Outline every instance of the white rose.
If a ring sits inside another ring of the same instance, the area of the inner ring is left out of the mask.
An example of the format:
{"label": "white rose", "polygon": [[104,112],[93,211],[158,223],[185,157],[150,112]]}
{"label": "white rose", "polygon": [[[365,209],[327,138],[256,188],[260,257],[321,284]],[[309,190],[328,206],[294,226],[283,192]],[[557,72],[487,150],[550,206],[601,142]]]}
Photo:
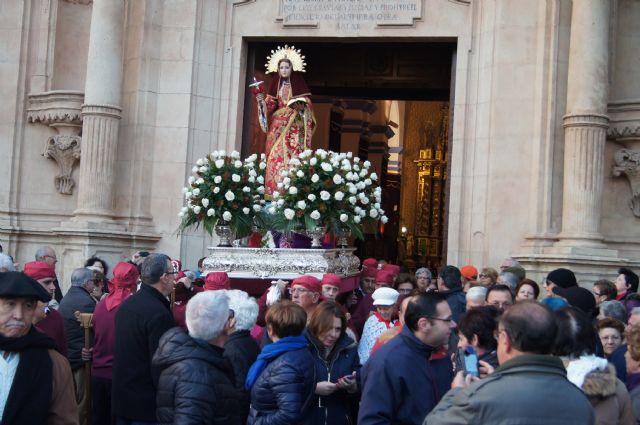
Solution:
{"label": "white rose", "polygon": [[234,159],[236,159],[240,158],[240,154],[239,152],[234,150],[234,151],[231,152],[230,157]]}
{"label": "white rose", "polygon": [[363,210],[358,206],[357,205],[354,209],[354,211],[356,214],[360,214],[360,210],[361,211]]}
{"label": "white rose", "polygon": [[376,181],[378,177],[376,173],[375,172],[371,174],[370,177],[371,180]]}
{"label": "white rose", "polygon": [[254,204],[253,207],[254,212],[258,212],[261,211],[262,207],[260,205],[256,204]]}
{"label": "white rose", "polygon": [[333,177],[333,180],[334,184],[338,185],[342,183],[343,179],[342,178],[339,174],[335,174]]}
{"label": "white rose", "polygon": [[265,162],[261,162],[259,165],[259,168],[262,170],[266,168],[266,164]]}
{"label": "white rose", "polygon": [[298,209],[300,209],[304,210],[306,207],[306,202],[303,200],[299,200],[296,205]]}
{"label": "white rose", "polygon": [[198,166],[194,166],[192,169],[193,174],[194,173],[197,173],[199,169],[199,167]]}
{"label": "white rose", "polygon": [[277,191],[274,191],[272,194],[272,198],[275,199],[277,199],[280,195],[281,194]]}
{"label": "white rose", "polygon": [[209,169],[208,167],[204,166],[203,166],[199,168],[199,171],[202,173],[206,173]]}
{"label": "white rose", "polygon": [[192,192],[193,196],[198,196],[200,193],[200,189],[198,188],[194,188]]}
{"label": "white rose", "polygon": [[234,174],[232,176],[232,181],[237,183],[238,181],[239,183],[241,179],[240,175]]}
{"label": "white rose", "polygon": [[257,192],[260,194],[264,194],[264,186],[260,186],[257,188]]}
{"label": "white rose", "polygon": [[324,201],[326,201],[330,199],[331,198],[331,194],[327,191],[324,191],[324,190],[320,192],[320,198]]}
{"label": "white rose", "polygon": [[284,210],[284,214],[285,218],[289,220],[293,219],[295,215],[295,211],[291,209],[288,208]]}
{"label": "white rose", "polygon": [[349,185],[349,193],[351,194],[355,194],[357,193],[357,189],[355,185],[351,185],[350,187]]}
{"label": "white rose", "polygon": [[181,210],[181,212],[186,213],[188,212],[188,208],[187,207],[183,207]]}
{"label": "white rose", "polygon": [[326,172],[330,172],[334,170],[333,169],[331,165],[328,163],[324,162],[321,164],[321,168]]}
{"label": "white rose", "polygon": [[311,180],[314,184],[315,183],[319,181],[319,176],[317,174],[313,174],[311,178]]}
{"label": "white rose", "polygon": [[276,209],[274,205],[272,205],[267,208],[267,213],[271,215],[274,215],[276,213]]}
{"label": "white rose", "polygon": [[204,180],[203,178],[199,178],[194,182],[199,185],[204,184]]}
{"label": "white rose", "polygon": [[348,217],[346,213],[345,215],[344,213],[340,215],[340,221],[343,222],[343,223],[348,221]]}
{"label": "white rose", "polygon": [[363,190],[366,186],[364,182],[359,182],[357,183],[356,184],[356,188],[360,190]]}
{"label": "white rose", "polygon": [[248,215],[250,211],[250,208],[246,207],[244,208],[242,209],[244,210],[242,210],[245,215]]}
{"label": "white rose", "polygon": [[284,185],[283,184],[282,182],[278,182],[277,184],[277,188],[280,189],[282,189]]}
{"label": "white rose", "polygon": [[186,192],[185,195],[185,199],[190,199],[192,196],[192,192]]}
{"label": "white rose", "polygon": [[298,170],[296,174],[297,176],[297,177],[301,178],[304,177],[304,172],[302,170]]}
{"label": "white rose", "polygon": [[276,201],[276,205],[279,207],[282,207],[284,205],[285,201],[284,199],[279,199]]}
{"label": "white rose", "polygon": [[211,209],[208,209],[207,214],[207,216],[211,217],[211,216],[215,215],[215,211],[212,207]]}
{"label": "white rose", "polygon": [[370,186],[372,184],[372,180],[368,178],[364,180],[364,183],[366,186]]}
{"label": "white rose", "polygon": [[203,207],[206,208],[208,207],[209,203],[210,202],[208,198],[203,198],[201,201]]}
{"label": "white rose", "polygon": [[262,176],[258,176],[257,178],[257,182],[262,185],[263,183],[264,185],[264,177]]}
{"label": "white rose", "polygon": [[191,184],[193,184],[196,180],[197,179],[193,176],[190,176],[188,179],[188,183]]}
{"label": "white rose", "polygon": [[312,202],[314,202],[316,199],[316,195],[314,194],[309,194],[307,197],[308,200]]}
{"label": "white rose", "polygon": [[317,163],[317,158],[314,157],[309,160],[309,164],[312,166],[315,166]]}
{"label": "white rose", "polygon": [[352,158],[353,154],[352,152],[347,152],[346,155],[347,158]]}
{"label": "white rose", "polygon": [[227,221],[231,221],[232,217],[232,215],[229,211],[225,211],[223,214],[223,220]]}
{"label": "white rose", "polygon": [[310,219],[311,218],[315,220],[318,220],[321,216],[321,215],[318,210],[314,210],[310,215]]}
{"label": "white rose", "polygon": [[344,193],[340,191],[339,191],[335,193],[334,196],[337,201],[342,201],[344,197]]}
{"label": "white rose", "polygon": [[193,210],[195,214],[199,214],[201,211],[201,207],[199,206],[195,206],[193,209]]}
{"label": "white rose", "polygon": [[289,193],[292,195],[296,195],[298,192],[297,188],[294,186],[293,186],[289,188]]}
{"label": "white rose", "polygon": [[242,168],[243,164],[242,161],[237,160],[237,161],[234,162],[235,169],[236,168]]}
{"label": "white rose", "polygon": [[361,210],[360,209],[359,216],[363,218],[367,216],[365,215],[367,215],[366,210]]}
{"label": "white rose", "polygon": [[362,169],[359,174],[359,177],[365,177],[367,175],[367,171],[366,169]]}
{"label": "white rose", "polygon": [[231,191],[230,190],[225,193],[225,197],[227,200],[228,201],[232,202],[235,198],[235,194]]}
{"label": "white rose", "polygon": [[253,177],[257,176],[257,172],[255,170],[251,169],[249,172],[249,176],[253,176]]}
{"label": "white rose", "polygon": [[300,165],[301,164],[299,160],[297,158],[293,158],[289,160],[289,165],[292,166],[296,167]]}
{"label": "white rose", "polygon": [[380,219],[380,221],[384,224],[386,224],[388,222],[388,218],[387,217],[383,215]]}
{"label": "white rose", "polygon": [[220,176],[215,176],[214,179],[214,183],[218,184],[221,183],[222,179],[222,177]]}
{"label": "white rose", "polygon": [[246,193],[249,193],[251,189],[249,187],[245,186],[246,187],[243,187],[242,191]]}
{"label": "white rose", "polygon": [[256,180],[255,177],[251,176],[249,176],[247,180],[250,183],[255,183]]}
{"label": "white rose", "polygon": [[369,203],[369,199],[365,196],[366,197],[361,198],[361,202],[365,205],[367,205]]}
{"label": "white rose", "polygon": [[289,185],[291,181],[289,177],[285,177],[282,181],[283,185],[287,186]]}
{"label": "white rose", "polygon": [[178,213],[179,218],[180,217],[184,217],[185,213],[181,211]]}
{"label": "white rose", "polygon": [[197,165],[200,166],[204,165],[204,162],[202,158],[199,158],[196,162]]}
{"label": "white rose", "polygon": [[218,168],[222,168],[224,165],[224,159],[220,158],[222,159],[217,159],[215,162],[215,166]]}
{"label": "white rose", "polygon": [[214,187],[213,192],[214,194],[218,194],[220,192],[220,188],[218,187]]}
{"label": "white rose", "polygon": [[371,164],[370,161],[369,162],[368,160],[364,162],[363,165],[365,168],[369,168]]}
{"label": "white rose", "polygon": [[374,203],[373,207],[377,209],[380,209],[380,205],[377,201],[376,203]]}
{"label": "white rose", "polygon": [[350,204],[355,205],[357,202],[357,198],[353,196],[352,196],[348,198],[349,203],[352,203]]}
{"label": "white rose", "polygon": [[372,218],[376,218],[378,215],[378,211],[375,209],[371,209],[369,213],[370,217]]}
{"label": "white rose", "polygon": [[358,223],[360,223],[361,219],[362,218],[358,215],[357,215],[353,217],[353,221],[357,224]]}

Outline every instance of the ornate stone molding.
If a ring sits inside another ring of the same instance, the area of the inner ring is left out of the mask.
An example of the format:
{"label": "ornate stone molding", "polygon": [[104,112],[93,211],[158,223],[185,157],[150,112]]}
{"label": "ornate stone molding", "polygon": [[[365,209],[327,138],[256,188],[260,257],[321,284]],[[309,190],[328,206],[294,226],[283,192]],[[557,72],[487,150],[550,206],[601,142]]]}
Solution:
{"label": "ornate stone molding", "polygon": [[54,178],[54,183],[59,193],[68,195],[72,194],[75,183],[71,175],[75,164],[80,159],[81,149],[80,150],[81,137],[76,135],[65,135],[59,134],[49,138],[43,154],[45,158],[50,158],[55,160],[58,164],[60,168],[60,173]]}
{"label": "ornate stone molding", "polygon": [[55,160],[61,170],[54,178],[54,185],[60,194],[71,195],[75,184],[72,174],[74,165],[79,161],[81,154],[81,141],[80,132],[82,128],[82,106],[84,98],[84,93],[75,91],[52,91],[42,93],[28,94],[27,120],[32,123],[41,123],[55,129],[57,134],[48,138],[45,145],[43,157]]}
{"label": "ornate stone molding", "polygon": [[608,111],[611,121],[609,130],[607,132],[607,138],[623,144],[628,148],[633,148],[633,145],[629,145],[625,142],[634,142],[640,140],[640,99],[630,99],[610,102],[608,106]]}
{"label": "ornate stone molding", "polygon": [[640,150],[619,149],[614,156],[615,165],[613,168],[613,176],[617,177],[624,175],[628,178],[631,188],[632,196],[628,204],[633,213],[636,217],[640,217]]}
{"label": "ornate stone molding", "polygon": [[226,271],[230,277],[247,278],[271,278],[292,279],[307,274],[314,275],[321,278],[324,273],[334,273],[344,276],[357,275],[360,263],[358,258],[352,254],[356,248],[338,249],[279,249],[257,248],[224,248],[212,247],[210,255],[204,260],[203,265],[205,271]]}

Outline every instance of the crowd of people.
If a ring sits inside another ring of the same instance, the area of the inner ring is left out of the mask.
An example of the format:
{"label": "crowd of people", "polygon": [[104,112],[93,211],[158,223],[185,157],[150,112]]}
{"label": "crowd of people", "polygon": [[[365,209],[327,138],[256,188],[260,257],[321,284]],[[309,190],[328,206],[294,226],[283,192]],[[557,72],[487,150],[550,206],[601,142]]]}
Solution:
{"label": "crowd of people", "polygon": [[573,271],[563,268],[552,270],[540,284],[526,277],[526,270],[510,257],[497,269],[447,265],[434,274],[427,267],[411,271],[372,257],[363,261],[357,283],[334,274],[300,276],[290,282],[276,281],[257,299],[233,287],[227,273],[202,271],[202,259],[194,270],[184,270],[180,261],[159,253],[136,252],[130,261],[116,263],[111,272],[107,262],[94,256],[72,272],[69,288],[63,296],[56,272],[57,254],[51,247],[43,247],[18,272],[11,257],[0,253],[0,418],[2,425],[17,424],[293,424],[459,424],[478,423],[635,424],[640,416],[640,299],[637,273],[621,267],[614,282],[599,279],[590,290],[580,286]]}

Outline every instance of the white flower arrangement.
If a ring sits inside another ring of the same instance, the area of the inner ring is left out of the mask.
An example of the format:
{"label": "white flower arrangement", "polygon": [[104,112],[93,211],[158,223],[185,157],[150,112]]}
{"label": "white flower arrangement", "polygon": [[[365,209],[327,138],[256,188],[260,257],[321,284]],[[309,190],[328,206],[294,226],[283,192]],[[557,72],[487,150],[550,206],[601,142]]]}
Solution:
{"label": "white flower arrangement", "polygon": [[234,151],[227,154],[224,150],[219,150],[196,160],[196,165],[192,168],[193,175],[188,177],[187,186],[182,190],[185,194],[186,205],[179,213],[181,220],[179,231],[183,231],[191,227],[197,227],[201,224],[210,234],[220,221],[228,222],[238,238],[250,233],[254,217],[262,212],[265,203],[263,198],[264,188],[264,171],[266,167],[266,155],[252,155],[242,161],[238,152]]}

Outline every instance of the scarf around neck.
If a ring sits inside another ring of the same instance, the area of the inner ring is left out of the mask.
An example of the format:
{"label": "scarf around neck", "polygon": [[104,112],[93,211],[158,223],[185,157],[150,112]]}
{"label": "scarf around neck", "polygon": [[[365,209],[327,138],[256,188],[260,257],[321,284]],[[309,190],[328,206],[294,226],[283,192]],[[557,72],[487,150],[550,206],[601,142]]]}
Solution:
{"label": "scarf around neck", "polygon": [[32,326],[28,333],[24,336],[16,338],[11,338],[0,336],[0,350],[10,352],[17,352],[20,356],[18,367],[6,403],[2,420],[2,425],[23,424],[47,424],[51,396],[53,389],[53,364],[48,350],[56,350],[56,343],[45,334],[38,331]]}
{"label": "scarf around neck", "polygon": [[245,383],[245,389],[250,390],[257,379],[268,364],[272,360],[287,352],[301,349],[306,347],[308,343],[304,336],[299,336],[285,337],[274,343],[268,345],[263,348],[256,361],[249,370]]}

